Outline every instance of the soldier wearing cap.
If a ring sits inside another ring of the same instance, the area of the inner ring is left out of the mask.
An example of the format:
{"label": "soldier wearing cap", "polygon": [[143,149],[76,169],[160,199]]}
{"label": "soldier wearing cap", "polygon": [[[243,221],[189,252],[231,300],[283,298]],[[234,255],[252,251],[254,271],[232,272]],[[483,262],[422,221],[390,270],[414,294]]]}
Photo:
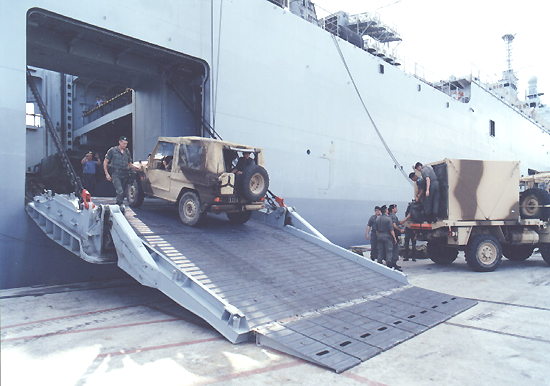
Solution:
{"label": "soldier wearing cap", "polygon": [[129,170],[132,169],[138,170],[140,169],[132,164],[132,158],[130,152],[127,148],[128,140],[125,136],[120,136],[118,146],[112,147],[107,151],[103,165],[106,178],[108,181],[112,181],[116,191],[116,204],[123,208],[123,202],[129,177]]}
{"label": "soldier wearing cap", "polygon": [[387,266],[399,269],[398,267],[394,267],[392,258],[393,244],[396,244],[396,239],[391,218],[387,214],[387,208],[385,205],[381,207],[381,216],[378,217],[375,222],[377,230],[377,235],[378,251],[377,262],[382,264],[382,260],[386,260]]}

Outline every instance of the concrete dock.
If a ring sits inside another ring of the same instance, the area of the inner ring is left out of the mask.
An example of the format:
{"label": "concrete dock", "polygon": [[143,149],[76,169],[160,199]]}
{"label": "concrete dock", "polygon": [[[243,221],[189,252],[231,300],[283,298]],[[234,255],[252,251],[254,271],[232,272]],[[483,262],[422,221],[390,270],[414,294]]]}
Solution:
{"label": "concrete dock", "polygon": [[19,288],[0,291],[1,333],[1,382],[2,386],[23,385],[111,385],[264,384],[297,384],[314,385],[337,384],[398,385],[479,385],[484,384],[507,385],[550,385],[550,268],[537,253],[525,262],[504,261],[496,272],[478,273],[469,270],[462,256],[450,266],[438,266],[427,260],[401,262],[412,285],[478,300],[477,305],[453,318],[339,375],[327,370],[278,352],[249,343],[232,345],[204,322],[175,304],[159,292],[139,285],[131,279],[96,283],[79,283],[64,286]]}

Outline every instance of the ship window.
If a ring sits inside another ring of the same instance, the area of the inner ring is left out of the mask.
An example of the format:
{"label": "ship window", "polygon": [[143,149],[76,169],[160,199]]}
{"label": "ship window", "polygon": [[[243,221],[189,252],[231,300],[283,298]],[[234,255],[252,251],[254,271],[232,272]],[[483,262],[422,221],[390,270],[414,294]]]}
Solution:
{"label": "ship window", "polygon": [[533,102],[528,105],[531,107],[536,107],[536,103],[534,102]]}
{"label": "ship window", "polygon": [[384,74],[384,66],[383,64],[379,64],[379,72],[380,74]]}
{"label": "ship window", "polygon": [[495,137],[495,121],[491,120],[490,121],[490,135],[491,137]]}
{"label": "ship window", "polygon": [[421,86],[419,83],[417,86],[417,91],[421,92],[419,91],[421,91]]}

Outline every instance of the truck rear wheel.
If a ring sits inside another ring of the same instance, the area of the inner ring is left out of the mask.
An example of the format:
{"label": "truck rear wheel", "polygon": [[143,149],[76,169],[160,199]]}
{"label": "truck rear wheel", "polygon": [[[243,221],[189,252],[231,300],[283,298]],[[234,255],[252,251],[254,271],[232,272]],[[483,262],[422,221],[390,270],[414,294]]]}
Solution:
{"label": "truck rear wheel", "polygon": [[450,247],[446,245],[440,241],[429,241],[427,245],[427,255],[434,263],[442,265],[448,265],[452,263],[456,260],[459,251],[455,248]]}
{"label": "truck rear wheel", "polygon": [[523,261],[527,259],[532,255],[534,248],[532,245],[503,245],[502,250],[503,256],[512,261]]}
{"label": "truck rear wheel", "polygon": [[550,265],[550,243],[542,243],[544,244],[540,244],[539,248],[540,254],[541,252],[542,257],[546,263]]}
{"label": "truck rear wheel", "polygon": [[530,188],[520,194],[520,214],[523,219],[537,219],[548,220],[550,216],[550,207],[546,207],[550,204],[550,193],[542,189],[534,188]]}
{"label": "truck rear wheel", "polygon": [[502,248],[500,243],[496,237],[483,234],[472,237],[465,250],[465,256],[468,266],[472,269],[479,272],[487,272],[494,271],[500,263],[502,259]]}
{"label": "truck rear wheel", "polygon": [[198,195],[192,191],[188,191],[183,193],[178,202],[178,213],[181,220],[183,224],[190,226],[194,226],[198,225],[203,217],[203,213],[201,211],[200,201]]}
{"label": "truck rear wheel", "polygon": [[232,224],[243,224],[247,222],[250,219],[251,215],[251,211],[245,211],[241,212],[227,213],[226,214],[229,220]]}

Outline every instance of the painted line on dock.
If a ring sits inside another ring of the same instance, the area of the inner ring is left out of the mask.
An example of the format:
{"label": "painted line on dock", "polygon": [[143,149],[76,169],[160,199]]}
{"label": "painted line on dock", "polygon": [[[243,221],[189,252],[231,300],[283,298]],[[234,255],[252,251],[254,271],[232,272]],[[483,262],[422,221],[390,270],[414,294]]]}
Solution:
{"label": "painted line on dock", "polygon": [[102,358],[106,357],[122,355],[126,355],[143,352],[183,346],[193,345],[210,342],[224,340],[224,337],[214,337],[210,338],[200,339],[197,340],[181,342],[162,345],[144,347],[132,349],[124,349],[117,351],[105,353],[98,354],[96,358]]}
{"label": "painted line on dock", "polygon": [[66,319],[76,317],[96,314],[99,313],[109,312],[124,309],[135,307],[144,306],[148,306],[145,304],[134,304],[136,305],[131,305],[99,310],[86,312],[82,313],[68,315],[32,321],[15,324],[4,326],[0,329],[3,330],[9,328],[17,327],[26,325],[33,324],[41,323],[50,321]]}
{"label": "painted line on dock", "polygon": [[366,384],[372,386],[388,386],[384,383],[382,383],[375,381],[373,381],[367,378],[357,374],[346,372],[345,372],[341,374],[341,375],[356,381],[360,383]]}
{"label": "painted line on dock", "polygon": [[468,299],[483,303],[488,303],[502,305],[515,307],[531,309],[545,311],[550,311],[550,308],[540,307],[539,306],[523,305],[519,304],[504,302],[487,300],[483,299],[470,298],[466,298]]}
{"label": "painted line on dock", "polygon": [[27,336],[20,337],[8,338],[0,340],[0,342],[8,342],[20,340],[26,340],[46,337],[60,335],[78,333],[96,331],[137,326],[144,325],[177,321],[181,321],[184,319],[178,318],[169,318],[171,319],[155,320],[157,321],[140,322],[125,324],[93,328],[55,332],[43,334]]}
{"label": "painted line on dock", "polygon": [[550,340],[541,338],[536,338],[518,334],[510,333],[494,330],[478,327],[461,324],[450,322],[442,322],[445,324],[458,327],[469,329],[493,333],[501,335],[509,336],[524,339],[545,343],[550,343]]}
{"label": "painted line on dock", "polygon": [[199,385],[204,385],[230,381],[234,379],[241,378],[245,378],[251,376],[279,370],[285,369],[293,367],[307,363],[307,362],[297,359],[299,360],[292,360],[288,362],[277,364],[256,369],[233,373],[221,376],[201,382],[196,383]]}

